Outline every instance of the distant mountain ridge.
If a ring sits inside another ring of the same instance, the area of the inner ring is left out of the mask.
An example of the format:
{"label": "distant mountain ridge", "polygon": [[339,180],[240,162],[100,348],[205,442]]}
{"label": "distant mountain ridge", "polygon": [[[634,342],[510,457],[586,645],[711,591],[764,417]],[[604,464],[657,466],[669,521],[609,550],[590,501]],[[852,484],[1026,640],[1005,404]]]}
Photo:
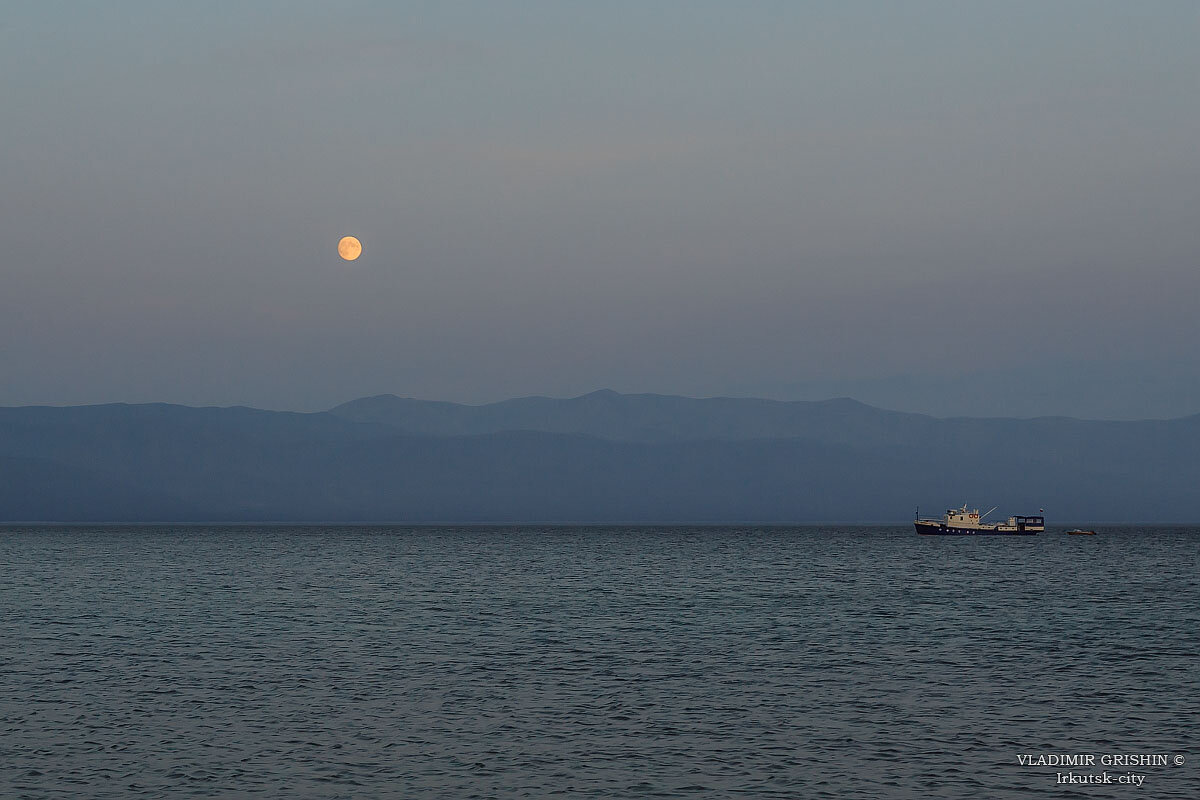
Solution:
{"label": "distant mountain ridge", "polygon": [[793,437],[880,443],[878,437],[889,438],[901,431],[906,441],[928,428],[933,418],[872,408],[848,398],[813,402],[731,398],[694,398],[649,394],[619,394],[607,389],[572,398],[525,397],[486,405],[472,406],[383,395],[351,401],[333,408],[330,413],[349,420],[386,424],[410,434],[457,435],[492,433],[509,430],[533,430],[551,433],[576,433],[617,440],[636,441],[736,440]]}
{"label": "distant mountain ridge", "polygon": [[931,510],[965,501],[1001,505],[1001,513],[1020,513],[1045,506],[1052,520],[1185,521],[1198,518],[1194,496],[1200,475],[1200,415],[1167,421],[1105,422],[1066,419],[942,419],[873,408],[848,399],[796,403],[736,398],[699,399],[602,391],[571,399],[523,398],[480,407],[382,396],[351,401],[326,412],[303,414],[242,408],[197,408],[163,404],[0,408],[0,521],[192,521],[471,522],[774,522],[903,520],[917,503]]}
{"label": "distant mountain ridge", "polygon": [[1174,420],[1098,421],[1065,417],[1007,418],[936,417],[876,408],[845,397],[823,401],[782,401],[746,398],[696,398],[649,394],[624,394],[603,390],[570,399],[529,397],[476,406],[381,395],[343,403],[328,412],[345,420],[386,426],[408,434],[446,436],[493,433],[520,430],[589,435],[621,441],[647,442],[800,438],[855,447],[912,447],[953,446],[966,452],[1024,448],[1083,449],[1098,456],[1097,448],[1110,444],[1134,450],[1144,447],[1173,451],[1178,433],[1200,429],[1200,414]]}

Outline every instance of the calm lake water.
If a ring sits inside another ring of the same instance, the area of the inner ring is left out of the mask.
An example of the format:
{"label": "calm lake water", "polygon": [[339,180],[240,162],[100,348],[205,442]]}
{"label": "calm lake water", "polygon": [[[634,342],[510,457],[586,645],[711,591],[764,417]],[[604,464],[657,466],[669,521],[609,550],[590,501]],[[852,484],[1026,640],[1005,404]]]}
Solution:
{"label": "calm lake water", "polygon": [[[920,538],[909,528],[340,528],[0,528],[0,796],[7,798],[246,797],[376,798],[707,797],[715,798],[1040,797],[1194,798],[1200,796],[1200,530],[1181,528],[1101,528],[1097,537]],[[1018,754],[1182,754],[1183,766],[1022,767]],[[1056,785],[1056,772],[1146,775],[1143,786]]]}

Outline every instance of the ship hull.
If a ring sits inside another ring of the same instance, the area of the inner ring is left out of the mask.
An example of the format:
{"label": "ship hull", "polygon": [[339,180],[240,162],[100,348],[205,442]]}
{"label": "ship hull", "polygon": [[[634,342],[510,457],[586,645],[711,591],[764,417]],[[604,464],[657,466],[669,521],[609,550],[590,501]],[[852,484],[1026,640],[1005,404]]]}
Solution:
{"label": "ship hull", "polygon": [[1027,529],[1023,528],[1011,529],[983,528],[967,528],[951,526],[944,523],[936,522],[916,521],[915,525],[917,533],[923,535],[967,535],[978,536],[982,535],[993,536],[1030,536],[1038,534],[1040,529]]}

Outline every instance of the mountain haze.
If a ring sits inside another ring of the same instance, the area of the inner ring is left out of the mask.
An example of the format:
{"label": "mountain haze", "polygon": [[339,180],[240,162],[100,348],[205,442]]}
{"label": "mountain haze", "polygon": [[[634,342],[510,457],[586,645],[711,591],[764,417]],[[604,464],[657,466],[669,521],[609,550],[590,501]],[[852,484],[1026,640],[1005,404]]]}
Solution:
{"label": "mountain haze", "polygon": [[1200,415],[1169,421],[1105,422],[1065,419],[946,419],[880,410],[848,399],[790,403],[752,399],[623,395],[606,391],[569,399],[524,398],[479,407],[385,396],[354,400],[326,412],[303,414],[242,408],[196,408],[163,404],[0,408],[0,521],[715,522],[900,521],[919,503],[933,513],[950,504],[1001,505],[1001,513],[1025,513],[1044,506],[1051,520],[1183,521],[1196,519],[1193,496],[1200,479]]}
{"label": "mountain haze", "polygon": [[551,433],[575,433],[617,440],[652,442],[719,439],[811,438],[848,444],[899,444],[917,442],[935,420],[921,415],[884,411],[844,398],[819,402],[784,402],[758,399],[724,398],[699,399],[649,394],[622,395],[608,389],[569,399],[529,397],[478,406],[417,400],[386,395],[360,399],[334,407],[330,413],[350,420],[388,425],[408,433],[436,435],[484,434],[508,430],[533,430]]}

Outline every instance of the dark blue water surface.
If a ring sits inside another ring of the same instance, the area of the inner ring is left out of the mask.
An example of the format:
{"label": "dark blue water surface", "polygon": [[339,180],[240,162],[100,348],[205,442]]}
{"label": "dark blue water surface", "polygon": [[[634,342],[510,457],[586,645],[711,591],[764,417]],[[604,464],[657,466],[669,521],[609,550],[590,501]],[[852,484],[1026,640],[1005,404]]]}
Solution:
{"label": "dark blue water surface", "polygon": [[[0,528],[0,796],[7,798],[243,797],[389,798],[642,797],[1200,797],[1200,531],[1182,528],[1102,529],[1097,537],[923,538],[905,528],[130,528]],[[1021,766],[1018,754],[1168,754],[1168,766],[1069,768]],[[1146,775],[1143,786],[1056,786],[1056,772]]]}

